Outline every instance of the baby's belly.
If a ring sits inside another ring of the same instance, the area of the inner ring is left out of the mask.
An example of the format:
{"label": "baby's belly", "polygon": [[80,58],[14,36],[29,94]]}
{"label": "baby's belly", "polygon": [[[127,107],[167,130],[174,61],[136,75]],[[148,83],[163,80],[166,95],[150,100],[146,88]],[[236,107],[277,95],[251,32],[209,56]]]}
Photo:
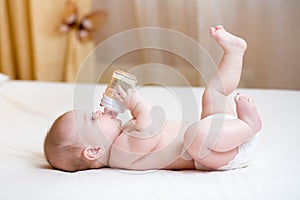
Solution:
{"label": "baby's belly", "polygon": [[136,162],[134,167],[142,169],[170,169],[175,168],[173,169],[184,168],[189,168],[190,164],[190,161],[181,160],[181,156],[183,147],[184,133],[191,123],[170,121],[171,122],[167,122],[160,134],[162,134],[162,138],[158,144],[151,152],[140,159]]}

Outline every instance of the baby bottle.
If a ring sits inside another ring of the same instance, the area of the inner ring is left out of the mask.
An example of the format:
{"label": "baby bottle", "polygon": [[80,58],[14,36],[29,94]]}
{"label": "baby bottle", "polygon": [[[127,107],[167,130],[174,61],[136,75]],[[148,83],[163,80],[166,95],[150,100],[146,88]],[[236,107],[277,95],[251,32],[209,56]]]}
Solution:
{"label": "baby bottle", "polygon": [[137,82],[137,81],[136,77],[120,70],[115,70],[113,73],[111,78],[108,84],[101,102],[102,102],[102,106],[105,108],[103,112],[112,112],[116,115],[119,113],[123,113],[126,109],[114,96],[113,92],[116,86],[120,85],[123,90],[126,91],[129,89],[134,88]]}

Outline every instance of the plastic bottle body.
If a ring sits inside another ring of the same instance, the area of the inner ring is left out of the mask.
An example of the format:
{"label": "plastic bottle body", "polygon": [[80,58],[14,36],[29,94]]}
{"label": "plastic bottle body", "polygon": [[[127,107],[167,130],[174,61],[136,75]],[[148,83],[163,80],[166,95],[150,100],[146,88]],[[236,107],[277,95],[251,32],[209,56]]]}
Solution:
{"label": "plastic bottle body", "polygon": [[116,113],[121,113],[125,111],[126,109],[114,96],[113,91],[117,85],[120,85],[124,91],[126,91],[131,88],[134,88],[137,82],[137,80],[134,76],[120,70],[115,70],[109,82],[105,91],[105,93],[102,100],[102,104],[106,109],[104,110],[111,111],[112,111]]}

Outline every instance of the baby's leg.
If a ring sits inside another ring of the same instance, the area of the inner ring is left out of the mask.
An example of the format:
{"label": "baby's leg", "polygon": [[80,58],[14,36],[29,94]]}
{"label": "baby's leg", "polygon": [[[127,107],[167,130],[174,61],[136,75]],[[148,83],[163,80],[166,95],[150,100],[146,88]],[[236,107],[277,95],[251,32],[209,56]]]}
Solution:
{"label": "baby's leg", "polygon": [[231,94],[238,85],[241,76],[243,56],[247,46],[246,42],[244,40],[229,33],[222,26],[218,26],[210,29],[210,33],[223,50],[224,54],[215,74],[207,84],[207,86],[202,97],[202,119],[210,115],[217,113],[225,113],[229,114],[234,115],[233,109],[231,107],[226,97]]}
{"label": "baby's leg", "polygon": [[[185,145],[189,153],[195,161],[206,167],[214,168],[218,168],[225,165],[234,158],[237,152],[238,147],[245,142],[251,137],[255,135],[261,128],[261,121],[252,98],[246,95],[237,94],[235,98],[238,119],[232,120],[226,120],[222,122],[223,124],[222,128],[216,133],[212,133],[213,129],[210,128],[213,122],[212,118],[207,118],[202,120],[198,123],[191,126],[188,130],[185,135]],[[210,141],[209,137],[218,133],[218,137],[214,141]]]}

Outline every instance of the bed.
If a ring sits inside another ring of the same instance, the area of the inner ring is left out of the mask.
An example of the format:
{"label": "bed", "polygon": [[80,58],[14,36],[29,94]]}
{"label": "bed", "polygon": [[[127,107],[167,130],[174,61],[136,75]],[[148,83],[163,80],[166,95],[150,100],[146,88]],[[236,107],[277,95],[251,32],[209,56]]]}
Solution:
{"label": "bed", "polygon": [[[0,200],[19,199],[29,199],[33,200],[48,199],[153,199],[270,199],[300,199],[300,192],[299,188],[300,182],[300,128],[299,124],[300,102],[300,91],[255,89],[238,89],[237,91],[251,94],[254,98],[263,120],[263,128],[257,139],[257,145],[253,161],[248,167],[242,169],[227,171],[204,172],[189,170],[180,171],[158,170],[139,171],[121,170],[109,168],[68,173],[51,169],[44,158],[43,151],[43,141],[47,131],[55,118],[64,112],[73,108],[74,84],[70,83],[57,83],[7,80],[0,83]],[[150,98],[154,92],[158,98],[151,98],[152,103],[160,104],[166,109],[167,117],[176,118],[181,111],[178,102],[171,91],[176,90],[183,92],[191,90],[199,97],[204,88],[199,87],[189,88],[172,87],[168,88],[149,86],[142,89],[141,94]],[[82,87],[95,88],[94,108],[97,104],[104,89],[104,85],[95,86],[82,83]],[[122,119],[126,120],[127,115],[125,113]]]}

